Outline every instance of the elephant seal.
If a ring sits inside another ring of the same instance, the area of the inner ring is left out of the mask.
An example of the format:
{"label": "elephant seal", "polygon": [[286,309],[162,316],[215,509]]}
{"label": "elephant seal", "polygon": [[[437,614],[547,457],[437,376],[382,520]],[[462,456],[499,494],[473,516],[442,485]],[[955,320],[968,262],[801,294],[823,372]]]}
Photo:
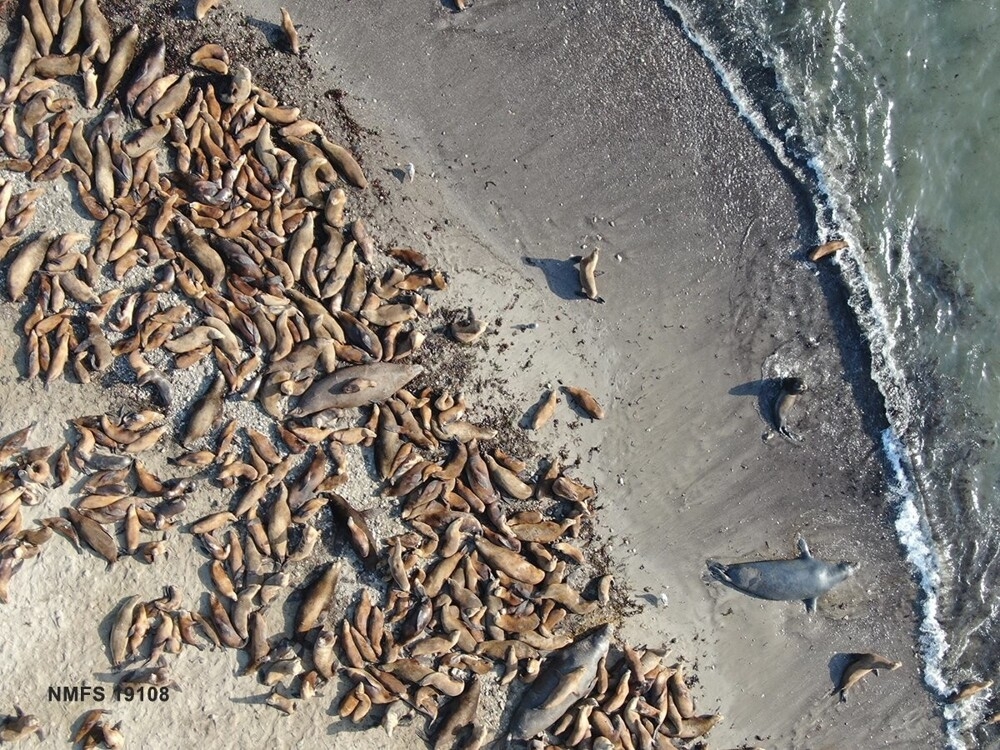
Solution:
{"label": "elephant seal", "polygon": [[547,729],[563,716],[575,703],[589,694],[597,682],[600,663],[608,654],[612,633],[612,626],[606,623],[550,655],[544,664],[544,670],[523,695],[513,714],[507,740],[529,740],[537,734]]}
{"label": "elephant seal", "polygon": [[848,562],[830,563],[813,558],[804,537],[798,540],[799,557],[791,560],[771,560],[727,565],[711,560],[707,561],[708,569],[716,579],[737,590],[754,597],[771,600],[803,600],[809,613],[815,612],[817,598],[854,574],[857,563]]}
{"label": "elephant seal", "polygon": [[795,377],[782,378],[779,394],[774,405],[774,423],[779,433],[789,440],[800,443],[801,438],[790,431],[787,425],[787,419],[791,408],[800,394],[808,391],[808,386],[801,378]]}
{"label": "elephant seal", "polygon": [[[315,380],[300,397],[295,408],[288,412],[288,416],[305,417],[327,409],[349,409],[381,402],[387,399],[424,371],[422,366],[383,362],[378,362],[371,364],[342,367],[320,379]],[[366,388],[355,387],[364,381],[371,381],[375,384]]]}

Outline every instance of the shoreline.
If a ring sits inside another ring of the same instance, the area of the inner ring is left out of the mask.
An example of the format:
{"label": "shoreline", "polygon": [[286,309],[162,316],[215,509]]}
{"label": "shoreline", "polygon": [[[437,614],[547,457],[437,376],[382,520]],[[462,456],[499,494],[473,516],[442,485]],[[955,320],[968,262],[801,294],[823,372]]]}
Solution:
{"label": "shoreline", "polygon": [[[591,388],[610,411],[605,422],[590,422],[561,405],[558,420],[537,436],[540,455],[559,450],[601,489],[598,530],[621,572],[616,589],[627,600],[668,592],[668,605],[629,617],[625,633],[632,642],[672,646],[676,657],[696,666],[698,707],[727,715],[708,737],[713,744],[747,743],[783,747],[929,743],[941,732],[915,658],[915,589],[883,507],[883,468],[873,465],[871,432],[880,418],[856,407],[857,393],[874,389],[864,368],[865,356],[843,342],[861,341],[835,272],[793,260],[812,238],[800,201],[734,111],[706,62],[674,25],[653,13],[604,8],[610,19],[590,28],[568,9],[548,25],[530,8],[509,9],[481,2],[462,15],[410,8],[389,19],[378,7],[356,4],[335,10],[288,4],[314,48],[306,54],[315,65],[339,58],[334,76],[311,72],[303,106],[330,110],[320,90],[343,81],[351,118],[380,135],[360,138],[368,173],[381,172],[388,199],[366,198],[373,234],[387,243],[419,241],[452,277],[451,289],[433,301],[439,311],[471,300],[484,319],[494,321],[475,372],[486,393],[468,395],[477,413],[502,398],[512,405],[500,417],[529,410],[545,387],[560,381]],[[824,599],[811,619],[797,603],[758,602],[703,580],[705,556],[729,561],[792,556],[798,532],[804,532],[817,557],[861,557],[862,572]],[[794,416],[807,442],[800,448],[776,439],[764,444],[760,381],[804,367],[813,392]],[[862,683],[846,707],[827,699],[842,652],[878,650],[904,662],[904,670]],[[575,272],[565,259],[595,244],[602,246],[601,306],[575,298]],[[294,741],[305,721],[289,736],[271,708],[257,708],[275,742]],[[185,675],[195,692],[225,678],[220,660],[206,676]],[[583,65],[582,82],[558,89],[559,73]],[[392,170],[411,161],[417,166],[414,182],[398,181]],[[563,38],[571,60],[553,63],[546,53]],[[628,29],[595,59],[589,52],[613,37],[609,28]],[[632,84],[650,87],[633,102],[618,95]],[[628,67],[639,49],[654,59],[637,72]],[[685,70],[685,81],[659,81],[654,72]],[[262,3],[240,5],[253,18],[270,18]],[[244,695],[251,686],[229,679],[226,688]],[[508,73],[493,91],[489,84],[496,69]],[[154,737],[159,714],[144,713]],[[452,78],[471,59],[468,77]],[[747,658],[747,645],[759,651],[760,661]],[[364,78],[376,69],[386,80]]]}
{"label": "shoreline", "polygon": [[[873,466],[869,456],[881,456],[881,448],[877,443],[885,423],[884,415],[879,411],[882,403],[870,377],[867,352],[860,342],[862,337],[845,300],[848,296],[836,270],[828,266],[817,267],[797,260],[814,241],[814,226],[795,223],[810,215],[807,203],[804,208],[802,193],[797,201],[792,197],[781,198],[789,206],[784,219],[788,228],[782,236],[779,257],[764,258],[765,269],[753,274],[752,270],[746,270],[755,293],[776,309],[773,314],[755,309],[752,293],[740,311],[744,328],[739,335],[732,335],[728,343],[741,355],[745,382],[759,379],[773,350],[749,345],[737,340],[753,333],[753,323],[761,322],[784,324],[782,312],[791,317],[797,310],[804,310],[813,315],[808,324],[814,327],[805,334],[827,338],[822,350],[829,373],[820,373],[819,378],[826,388],[814,391],[815,397],[828,403],[819,404],[814,401],[802,408],[818,410],[812,414],[812,425],[822,445],[805,447],[809,465],[786,469],[788,464],[801,464],[796,448],[784,444],[760,446],[759,433],[765,430],[758,414],[753,413],[749,404],[722,411],[722,416],[706,420],[714,426],[733,420],[753,423],[726,429],[725,443],[737,428],[742,434],[739,439],[744,444],[732,448],[734,455],[728,462],[750,466],[766,461],[783,464],[781,478],[768,475],[766,470],[751,480],[739,484],[740,491],[755,491],[754,503],[765,501],[754,509],[764,518],[783,519],[777,532],[772,524],[745,522],[737,514],[724,512],[723,517],[738,529],[741,524],[751,525],[748,541],[728,550],[725,543],[707,553],[700,549],[705,540],[699,538],[691,546],[694,563],[685,563],[686,579],[669,584],[670,599],[675,600],[678,588],[697,601],[694,611],[677,619],[685,625],[664,625],[662,619],[676,614],[669,604],[665,613],[647,606],[644,615],[634,620],[634,631],[642,632],[651,625],[665,638],[677,637],[680,630],[692,644],[700,637],[699,629],[705,629],[705,622],[722,629],[726,623],[706,600],[709,596],[725,598],[726,605],[715,608],[724,610],[742,603],[746,610],[757,610],[756,614],[745,615],[750,619],[745,623],[752,636],[762,641],[773,637],[771,633],[793,632],[801,625],[802,608],[783,604],[761,603],[741,597],[733,592],[715,590],[700,581],[706,556],[716,556],[728,561],[794,555],[794,537],[800,524],[793,522],[797,512],[809,518],[819,512],[809,507],[807,499],[795,499],[816,492],[818,474],[824,484],[833,485],[841,496],[836,510],[831,509],[826,520],[845,519],[847,524],[839,524],[842,535],[847,525],[856,542],[847,545],[836,530],[819,530],[810,544],[817,555],[832,559],[864,557],[865,565],[858,579],[866,576],[866,589],[883,586],[882,581],[890,582],[884,594],[865,592],[869,611],[851,613],[859,621],[845,624],[842,636],[846,644],[820,658],[809,638],[823,640],[826,637],[813,623],[805,623],[810,637],[785,636],[780,645],[791,653],[768,670],[764,680],[751,670],[732,669],[732,673],[744,677],[743,684],[767,687],[787,699],[791,693],[799,697],[797,703],[791,702],[780,712],[780,719],[775,722],[774,711],[777,709],[770,701],[766,704],[767,726],[783,725],[785,737],[772,737],[777,747],[792,747],[800,740],[795,734],[806,723],[829,712],[830,725],[824,731],[831,734],[822,739],[837,746],[839,743],[879,742],[879,728],[894,742],[906,741],[932,746],[942,737],[941,723],[929,694],[923,684],[918,656],[915,653],[918,622],[916,591],[892,528],[892,509],[880,507],[885,497],[884,463],[879,457]],[[881,650],[895,653],[893,658],[904,660],[906,681],[900,682],[902,669],[887,679],[864,685],[866,703],[860,710],[853,700],[851,711],[863,711],[868,721],[858,715],[849,725],[837,726],[839,705],[825,705],[820,700],[832,687],[832,677],[841,662],[836,661],[836,654],[855,650]],[[747,125],[738,117],[704,58],[692,46],[686,63],[701,69],[701,81],[713,90],[700,96],[711,96],[716,116],[726,121],[726,137],[733,137],[732,130],[745,152],[750,152],[757,168],[769,175],[768,186],[778,190],[798,191],[798,186],[787,186],[785,179],[776,175],[772,158],[749,132]],[[723,644],[714,648],[723,667],[716,664],[711,672],[698,674],[705,689],[703,698],[718,700],[729,721],[734,716],[746,718],[747,723],[741,735],[738,719],[731,721],[733,734],[725,734],[720,726],[713,731],[712,743],[750,741],[757,733],[752,727],[764,709],[758,703],[734,714],[722,697],[734,682],[728,676],[712,676],[725,668],[728,662],[738,663],[742,659],[741,644]],[[515,218],[505,221],[508,231],[506,246],[527,233],[528,226],[543,239],[536,240],[545,247],[550,237],[548,217],[539,211],[527,211],[523,203],[533,203],[520,195],[521,204],[515,209],[503,206],[508,215],[515,213]],[[641,570],[642,563],[625,563],[625,568],[634,585],[635,594],[654,593],[662,581],[648,570]],[[663,476],[625,484],[642,498],[631,505],[630,511],[642,504],[652,505],[653,499],[662,494]],[[599,487],[613,487],[618,477],[630,471],[628,461],[613,462],[611,465],[597,464],[593,467]],[[626,370],[656,371],[658,368],[675,377],[680,375],[676,367],[657,360],[652,353],[645,358],[633,350],[627,354],[634,361],[639,360],[635,367],[629,362]],[[649,283],[637,283],[636,276],[644,276],[640,269],[625,282],[618,282],[618,288],[632,303],[657,293],[649,289]],[[880,719],[902,710],[910,718],[922,717],[913,723],[911,736],[900,736],[898,728],[881,725]],[[883,595],[885,601],[894,601],[903,594],[907,604],[894,608],[895,624],[892,627],[880,622],[880,609]],[[605,338],[622,341],[625,335],[635,342],[652,334],[651,327],[624,335],[625,326]],[[650,18],[654,25],[681,39],[684,46],[690,44],[679,30],[660,19]],[[670,313],[658,313],[656,305],[636,304],[639,309],[634,316],[642,320],[645,315],[661,315],[669,319]],[[400,38],[402,28],[420,29],[420,19],[399,22],[390,38]],[[683,383],[685,397],[696,403],[700,383]],[[579,329],[591,334],[600,324],[587,320],[583,314],[577,322]],[[611,311],[614,298],[619,295],[601,290],[609,305],[593,309],[602,315]],[[676,410],[672,421],[669,417],[660,420],[669,425],[681,424],[687,418],[686,410]],[[632,522],[632,533],[643,534],[649,521],[641,516]],[[522,68],[538,71],[543,76],[547,71],[536,59],[522,63]],[[714,518],[720,513],[716,506],[695,516],[694,527],[707,516]],[[745,226],[731,227],[732,244],[738,248]],[[684,315],[684,301],[671,305],[667,298],[660,301],[671,308],[672,315]],[[639,556],[667,545],[646,539],[646,548],[633,554]],[[611,241],[602,258],[614,257],[616,249],[628,250],[626,241],[617,247]],[[619,427],[612,439],[623,439],[634,427],[634,423]],[[723,394],[744,380],[719,384],[715,393]],[[697,648],[676,649],[687,658],[697,658]],[[356,21],[357,25],[342,34],[346,38],[373,18]],[[454,179],[457,191],[471,186],[472,180]],[[826,681],[822,686],[810,681],[806,674],[822,675]],[[481,160],[488,164],[503,148],[486,149],[489,157]],[[693,287],[686,295],[711,298],[714,290],[699,294]],[[584,193],[594,185],[594,179],[584,181],[577,192]],[[656,257],[643,257],[654,269],[662,269]],[[837,454],[848,451],[851,463],[845,466]],[[860,482],[852,475],[859,469],[870,477]],[[410,40],[414,48],[427,43],[426,37]],[[675,437],[666,438],[670,447],[686,442]],[[433,89],[433,81],[419,85],[424,94]],[[812,350],[806,344],[799,342],[799,351],[805,356]],[[680,496],[681,481],[673,481],[671,489]],[[854,399],[863,400],[869,408],[858,410]],[[602,199],[614,191],[606,187],[597,194]],[[563,166],[564,174],[576,175],[578,172],[572,167]],[[607,525],[618,531],[620,526],[612,516]],[[790,288],[786,288],[786,276],[797,274]],[[496,21],[492,17],[481,20],[487,29]],[[537,273],[527,272],[528,281],[540,281]],[[625,265],[608,269],[608,283],[613,283],[609,277]],[[628,25],[609,22],[608,25],[633,31]],[[550,292],[562,288],[558,283],[547,283]],[[789,690],[789,671],[798,672]],[[651,233],[637,230],[640,240],[648,238]],[[868,643],[868,646],[846,645],[854,640]],[[867,724],[872,727],[871,734],[851,734],[854,732],[864,732]],[[455,53],[450,60],[462,58],[465,48]],[[514,64],[511,56],[503,58],[505,67]],[[533,250],[525,243],[524,255],[533,256]],[[788,325],[783,325],[785,336],[794,336]],[[616,503],[605,500],[605,510],[616,507]],[[532,91],[524,96],[526,100],[538,99]],[[578,247],[567,247],[566,255],[579,251]],[[846,389],[837,381],[844,376],[848,381]],[[641,193],[657,195],[655,186]],[[506,144],[508,136],[504,132],[497,139]],[[616,394],[617,401],[628,401],[623,393]],[[590,448],[599,441],[592,439],[583,447]],[[645,171],[646,175],[656,171],[651,164]],[[697,278],[697,271],[681,268]],[[633,545],[621,545],[626,554]],[[776,655],[769,651],[768,658],[773,663]],[[727,472],[728,466],[719,466],[719,472]],[[730,201],[738,205],[739,197],[731,197]],[[753,178],[745,178],[745,184],[753,184]],[[708,336],[716,332],[706,328],[704,332]],[[689,521],[683,521],[683,529],[689,529]],[[712,685],[718,686],[719,692],[713,694]],[[757,198],[767,205],[767,196]],[[482,201],[479,202],[484,215],[487,213]],[[615,391],[615,385],[609,382],[609,391]],[[603,214],[605,217],[615,215],[610,210]],[[571,163],[574,165],[586,160],[580,158]],[[679,50],[672,50],[673,55],[684,54]],[[634,395],[641,398],[643,387]],[[641,156],[650,156],[648,147]],[[684,285],[671,282],[670,288]],[[434,133],[434,123],[426,129]],[[781,292],[787,295],[783,300],[778,299]],[[534,18],[524,21],[530,27]],[[615,216],[618,227],[624,223]],[[849,419],[841,419],[842,414],[849,414]],[[714,484],[724,484],[717,480],[709,480]],[[853,347],[847,347],[845,342],[853,342]],[[642,458],[652,458],[648,451]],[[764,495],[774,493],[769,501]],[[454,70],[447,62],[441,65]],[[720,487],[719,492],[733,491]],[[563,287],[570,282],[562,278]],[[837,494],[828,488],[826,494]],[[414,101],[420,94],[410,95]],[[717,181],[724,184],[724,175]],[[594,97],[606,96],[604,91]],[[710,264],[720,260],[712,257]],[[545,46],[537,39],[538,47]],[[702,104],[705,100],[694,96]],[[618,196],[611,196],[611,204]],[[600,353],[600,345],[593,348]],[[859,497],[848,497],[849,492]],[[463,130],[458,139],[467,133]],[[693,339],[699,332],[692,332]]]}

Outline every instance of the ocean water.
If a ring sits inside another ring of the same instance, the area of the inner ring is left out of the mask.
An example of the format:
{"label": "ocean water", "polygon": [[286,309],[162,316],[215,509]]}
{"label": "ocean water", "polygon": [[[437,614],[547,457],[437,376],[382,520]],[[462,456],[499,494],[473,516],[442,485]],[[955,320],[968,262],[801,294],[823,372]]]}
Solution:
{"label": "ocean water", "polygon": [[997,346],[1000,301],[1000,0],[663,0],[713,65],[745,118],[812,196],[821,241],[844,236],[851,246],[836,259],[872,353],[874,379],[883,394],[891,426],[882,439],[891,476],[884,498],[894,514],[898,536],[923,590],[921,646],[927,687],[940,697],[951,748],[999,744],[997,731],[981,727],[982,717],[999,710],[989,691],[956,707],[943,700],[964,680],[992,678],[1000,665],[1000,351]]}

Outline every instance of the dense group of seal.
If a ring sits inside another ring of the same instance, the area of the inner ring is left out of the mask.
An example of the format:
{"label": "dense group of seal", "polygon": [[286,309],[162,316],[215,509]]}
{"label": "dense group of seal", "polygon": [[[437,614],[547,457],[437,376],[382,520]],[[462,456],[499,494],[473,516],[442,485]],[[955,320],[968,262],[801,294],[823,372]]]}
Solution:
{"label": "dense group of seal", "polygon": [[[681,665],[667,666],[660,651],[612,645],[610,626],[598,624],[611,595],[611,576],[589,577],[586,554],[575,538],[588,534],[596,492],[550,461],[532,478],[524,461],[487,445],[497,431],[467,420],[464,397],[428,388],[406,389],[419,375],[430,292],[446,287],[445,276],[414,248],[381,248],[360,219],[348,219],[348,198],[368,183],[352,151],[328,139],[322,128],[253,83],[252,73],[214,43],[192,51],[190,71],[166,71],[164,38],[145,39],[135,24],[116,35],[95,0],[28,0],[0,96],[0,166],[40,185],[19,192],[14,178],[0,186],[0,260],[6,259],[7,293],[28,309],[22,325],[26,377],[86,381],[130,368],[150,405],[121,415],[87,414],[71,420],[72,442],[29,449],[30,425],[0,439],[0,600],[7,602],[12,576],[57,533],[114,566],[126,555],[154,565],[176,540],[164,531],[181,528],[195,537],[208,558],[209,612],[198,612],[176,586],[151,602],[129,595],[114,609],[107,646],[121,686],[173,686],[169,663],[187,647],[245,650],[246,670],[269,688],[267,703],[286,714],[337,677],[349,686],[333,703],[339,715],[358,723],[377,717],[389,732],[408,714],[427,718],[436,747],[479,747],[488,737],[477,708],[482,680],[502,670],[501,682],[532,682],[513,713],[510,735],[523,741],[548,731],[554,747],[671,748],[707,733],[721,716],[696,714]],[[351,446],[358,446],[406,530],[377,539],[348,487]],[[94,237],[31,226],[45,182],[69,177],[83,211],[97,224]],[[72,741],[119,748],[123,730],[98,711],[87,714]],[[230,503],[184,526],[194,488],[204,480],[230,491]],[[75,503],[29,527],[23,513],[54,487],[73,486]],[[227,400],[239,393],[273,421],[266,432],[225,417]],[[190,404],[176,404],[173,374],[197,366],[209,372],[201,392]],[[141,457],[177,444],[185,449],[173,463],[198,475],[162,478]],[[372,587],[351,593],[349,612],[336,612],[337,586],[347,565]],[[290,595],[296,604],[293,633],[270,632],[267,612]],[[330,521],[354,552],[325,561],[317,545]],[[456,341],[472,344],[486,328],[473,314],[451,327]],[[603,418],[604,408],[584,389],[565,390],[593,418]],[[18,735],[38,728],[19,710],[3,725]],[[282,12],[287,45],[298,49],[293,22]],[[552,415],[552,394],[534,427]],[[215,3],[198,2],[199,19]]]}

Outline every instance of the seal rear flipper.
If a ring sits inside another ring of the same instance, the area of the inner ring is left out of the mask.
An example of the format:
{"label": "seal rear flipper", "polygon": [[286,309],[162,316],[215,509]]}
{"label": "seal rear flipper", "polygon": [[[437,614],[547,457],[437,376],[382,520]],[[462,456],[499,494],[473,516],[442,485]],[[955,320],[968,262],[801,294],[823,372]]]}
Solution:
{"label": "seal rear flipper", "polygon": [[815,613],[817,605],[817,598],[813,597],[808,599],[803,600],[806,607],[807,613]]}
{"label": "seal rear flipper", "polygon": [[782,426],[778,428],[778,432],[787,440],[793,443],[802,443],[802,437],[793,433],[786,427]]}
{"label": "seal rear flipper", "polygon": [[716,561],[711,560],[707,560],[706,563],[711,574],[718,580],[729,585],[733,583],[728,574],[728,566],[722,564]]}

